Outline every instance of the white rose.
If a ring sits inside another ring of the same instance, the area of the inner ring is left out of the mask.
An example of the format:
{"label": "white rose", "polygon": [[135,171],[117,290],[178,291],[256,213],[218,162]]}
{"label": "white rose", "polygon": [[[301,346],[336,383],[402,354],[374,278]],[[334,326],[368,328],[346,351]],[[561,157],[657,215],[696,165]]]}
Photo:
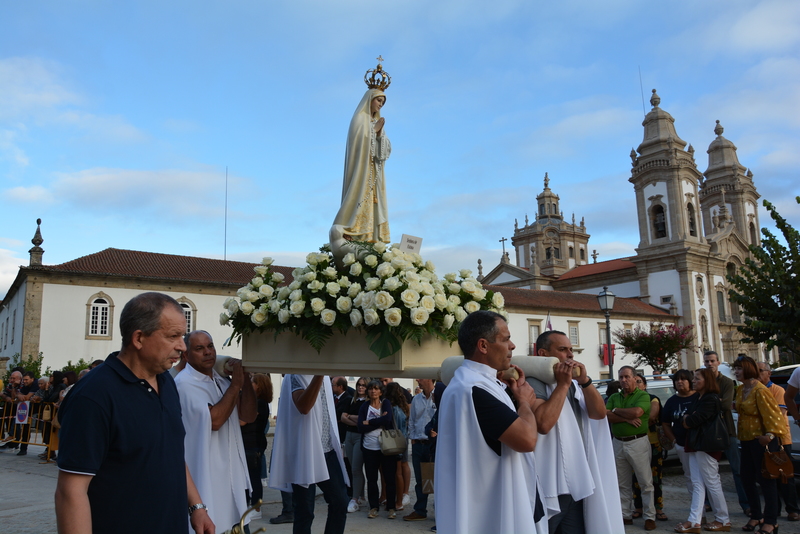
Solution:
{"label": "white rose", "polygon": [[411,289],[406,289],[401,293],[400,297],[402,302],[409,308],[416,307],[418,303],[420,296],[418,292]]}
{"label": "white rose", "polygon": [[462,279],[463,278],[468,278],[472,275],[472,271],[468,269],[462,269],[458,272]]}
{"label": "white rose", "polygon": [[288,286],[289,289],[293,291],[301,287],[301,278],[296,277]]}
{"label": "white rose", "polygon": [[504,299],[503,295],[499,292],[495,292],[492,297],[491,302],[494,307],[499,309],[504,307]]}
{"label": "white rose", "polygon": [[402,314],[400,308],[390,308],[384,311],[384,316],[386,323],[393,327],[401,324],[402,318]]}
{"label": "white rose", "polygon": [[220,325],[226,325],[230,319],[230,318],[228,314],[224,312],[222,312],[219,317]]}
{"label": "white rose", "polygon": [[263,258],[261,263],[266,266],[268,266],[272,265],[274,261],[273,258],[269,257],[263,257]]}
{"label": "white rose", "polygon": [[256,289],[260,288],[264,283],[263,279],[260,277],[255,277],[251,280],[250,285],[251,285]]}
{"label": "white rose", "polygon": [[455,310],[455,315],[457,322],[461,322],[466,318],[467,314],[462,307],[458,306]]}
{"label": "white rose", "polygon": [[394,276],[388,278],[384,281],[383,288],[389,291],[394,291],[400,287],[401,283],[398,277]]}
{"label": "white rose", "polygon": [[342,261],[344,266],[348,266],[354,263],[356,259],[354,254],[352,253],[347,253],[344,257]]}
{"label": "white rose", "polygon": [[470,301],[466,303],[465,303],[464,307],[465,311],[469,314],[478,311],[481,307],[479,303],[475,301]]}
{"label": "white rose", "polygon": [[287,323],[290,318],[290,311],[285,308],[281,308],[278,313],[278,319],[281,324],[283,324]]}
{"label": "white rose", "polygon": [[431,261],[427,261],[425,264],[425,268],[432,273],[435,272],[435,266],[433,262]]}
{"label": "white rose", "polygon": [[395,253],[391,251],[389,251],[382,254],[382,260],[385,262],[391,262],[394,257],[395,257]]}
{"label": "white rose", "polygon": [[408,283],[408,288],[418,293],[422,293],[424,288],[423,284],[421,282],[417,281],[413,281]]}
{"label": "white rose", "polygon": [[267,266],[260,265],[255,267],[254,266],[254,270],[259,276],[263,277],[267,274],[268,270]]}
{"label": "white rose", "polygon": [[350,313],[350,318],[352,326],[357,327],[361,325],[363,321],[363,319],[362,315],[360,311],[356,309],[353,309]]}
{"label": "white rose", "polygon": [[298,289],[290,292],[289,299],[291,301],[298,301],[302,299],[302,290]]}
{"label": "white rose", "polygon": [[445,280],[450,283],[455,282],[457,275],[454,273],[448,273],[444,275]]}
{"label": "white rose", "polygon": [[316,253],[316,257],[318,265],[320,263],[326,262],[330,259],[329,258],[328,254],[324,253]]}
{"label": "white rose", "polygon": [[357,298],[358,300],[360,297],[360,302],[359,307],[365,310],[368,309],[373,309],[376,307],[375,302],[375,291],[366,291],[359,294]]}
{"label": "white rose", "polygon": [[263,284],[259,289],[259,293],[263,296],[268,298],[272,297],[273,293],[274,293],[274,289],[271,285],[267,284]]}
{"label": "white rose", "polygon": [[362,267],[360,263],[356,262],[351,265],[349,270],[349,274],[353,276],[359,276],[362,272]]}
{"label": "white rose", "polygon": [[335,279],[338,275],[336,269],[330,266],[323,271],[323,274],[329,279]]}
{"label": "white rose", "polygon": [[304,310],[306,305],[306,302],[302,300],[294,301],[290,304],[289,312],[296,316],[300,316]]}
{"label": "white rose", "polygon": [[272,281],[276,283],[280,283],[280,282],[284,281],[285,278],[283,274],[278,272],[274,272],[276,273],[272,273]]}
{"label": "white rose", "polygon": [[371,254],[364,259],[364,263],[368,266],[370,267],[374,267],[377,265],[378,261],[377,257],[375,255]]}
{"label": "white rose", "polygon": [[239,310],[239,303],[234,299],[229,299],[230,301],[227,306],[228,314],[231,316],[235,315]]}
{"label": "white rose", "polygon": [[421,285],[421,289],[420,293],[424,295],[433,295],[435,292],[434,288],[430,283],[426,282],[422,282]]}
{"label": "white rose", "polygon": [[240,305],[240,309],[245,315],[249,315],[255,310],[255,306],[249,301],[243,301]]}
{"label": "white rose", "polygon": [[373,291],[378,288],[379,288],[381,282],[379,278],[372,277],[368,278],[367,278],[365,287],[367,291]]}
{"label": "white rose", "polygon": [[343,288],[347,288],[350,287],[351,283],[348,278],[347,276],[342,276],[338,281],[339,286]]}
{"label": "white rose", "polygon": [[469,281],[465,281],[461,283],[461,288],[468,293],[472,294],[477,289],[475,285],[471,282]]}
{"label": "white rose", "polygon": [[413,324],[418,325],[424,325],[428,321],[429,315],[428,311],[421,307],[417,307],[412,309],[410,313],[411,320]]}
{"label": "white rose", "polygon": [[306,262],[310,265],[314,266],[317,265],[318,261],[318,255],[315,253],[309,253],[306,258]]}
{"label": "white rose", "polygon": [[313,292],[317,292],[325,287],[325,284],[318,280],[314,280],[307,285],[308,289]]}
{"label": "white rose", "polygon": [[472,294],[473,298],[477,301],[481,301],[486,297],[487,291],[479,287],[475,289],[475,290]]}
{"label": "white rose", "polygon": [[434,297],[426,295],[420,299],[420,306],[425,309],[429,313],[433,313],[436,308]]}
{"label": "white rose", "polygon": [[361,292],[362,288],[361,284],[357,283],[352,283],[348,289],[348,296],[352,298],[354,298]]}
{"label": "white rose", "polygon": [[424,269],[418,273],[421,279],[425,280],[430,282],[436,279],[436,277],[434,273],[425,269]]}
{"label": "white rose", "polygon": [[329,309],[324,309],[320,315],[320,319],[321,323],[327,326],[331,326],[334,324],[336,317],[336,311]]}
{"label": "white rose", "polygon": [[411,259],[411,260],[414,264],[415,265],[421,265],[423,264],[423,260],[420,254],[419,254],[415,252],[414,253],[410,253]]}
{"label": "white rose", "polygon": [[249,284],[246,286],[242,287],[237,290],[237,295],[241,300],[245,300],[247,299],[247,295],[250,291],[250,287]]}
{"label": "white rose", "polygon": [[269,302],[269,308],[271,313],[274,314],[278,314],[279,311],[281,307],[281,303],[278,299],[274,299],[270,301]]}
{"label": "white rose", "polygon": [[315,315],[319,315],[322,310],[325,309],[325,301],[319,298],[313,298],[310,302],[311,308]]}
{"label": "white rose", "polygon": [[266,322],[267,318],[267,314],[263,312],[259,311],[251,315],[251,321],[257,326],[261,326]]}
{"label": "white rose", "polygon": [[382,242],[377,242],[373,244],[373,250],[380,254],[384,253],[386,250],[386,244]]}
{"label": "white rose", "polygon": [[230,304],[235,303],[235,299],[233,297],[229,297],[224,301],[223,306],[223,307],[227,309],[232,305]]}
{"label": "white rose", "polygon": [[458,294],[461,292],[461,288],[460,284],[453,282],[455,283],[452,283],[448,284],[447,288],[450,293],[454,294]]}
{"label": "white rose", "polygon": [[277,299],[282,301],[286,299],[289,295],[291,293],[291,289],[287,286],[286,286],[279,288]]}
{"label": "white rose", "polygon": [[376,270],[376,274],[382,278],[386,278],[392,276],[395,272],[395,268],[389,263],[383,262]]}
{"label": "white rose", "polygon": [[249,291],[247,295],[247,299],[251,302],[255,302],[260,299],[260,294],[256,291]]}
{"label": "white rose", "polygon": [[306,272],[304,268],[298,267],[294,269],[293,268],[292,275],[293,279],[297,279],[301,277]]}
{"label": "white rose", "polygon": [[391,261],[391,265],[396,269],[403,270],[407,268],[411,263],[405,259],[396,255]]}
{"label": "white rose", "polygon": [[459,296],[455,295],[450,295],[448,298],[448,302],[453,304],[457,306],[461,304],[461,300]]}
{"label": "white rose", "polygon": [[385,310],[394,304],[395,300],[387,291],[379,291],[375,296],[375,303],[376,307],[380,310]]}
{"label": "white rose", "polygon": [[332,296],[333,296],[337,295],[340,291],[341,287],[338,282],[328,282],[325,287],[327,292]]}
{"label": "white rose", "polygon": [[418,282],[422,279],[421,278],[418,273],[417,273],[413,271],[408,271],[404,273],[404,277],[407,282]]}
{"label": "white rose", "polygon": [[447,298],[441,293],[436,293],[433,298],[434,298],[435,306],[440,310],[444,310],[447,305]]}
{"label": "white rose", "polygon": [[303,276],[303,280],[307,282],[314,281],[317,277],[317,273],[314,271],[310,271]]}
{"label": "white rose", "polygon": [[364,311],[364,321],[367,326],[371,326],[376,325],[380,323],[380,318],[376,310],[371,308]]}
{"label": "white rose", "polygon": [[444,316],[443,325],[445,329],[449,329],[453,326],[455,319],[454,315],[450,314],[448,314]]}
{"label": "white rose", "polygon": [[337,299],[336,304],[337,310],[342,313],[347,313],[351,311],[352,305],[352,300],[346,296],[342,296]]}

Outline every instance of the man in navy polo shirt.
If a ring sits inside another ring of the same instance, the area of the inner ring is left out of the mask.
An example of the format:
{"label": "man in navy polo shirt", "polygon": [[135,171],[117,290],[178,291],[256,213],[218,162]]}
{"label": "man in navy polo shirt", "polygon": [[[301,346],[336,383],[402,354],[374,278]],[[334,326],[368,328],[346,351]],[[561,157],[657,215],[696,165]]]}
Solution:
{"label": "man in navy polo shirt", "polygon": [[168,370],[178,359],[180,351],[186,350],[183,340],[186,323],[182,308],[173,298],[159,293],[144,293],[135,297],[125,305],[120,318],[122,350],[109,356],[106,361],[74,386],[59,410],[61,426],[58,465],[60,469],[55,498],[59,534],[94,533],[188,533],[187,508],[193,530],[200,534],[212,534],[216,531],[184,462],[184,433],[177,390]]}

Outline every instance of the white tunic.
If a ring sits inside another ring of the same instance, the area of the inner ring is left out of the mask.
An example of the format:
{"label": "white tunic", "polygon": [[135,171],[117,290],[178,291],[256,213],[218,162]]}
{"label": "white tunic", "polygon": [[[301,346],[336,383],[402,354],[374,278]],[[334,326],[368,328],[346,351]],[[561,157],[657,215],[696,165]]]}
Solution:
{"label": "white tunic", "polygon": [[186,432],[185,441],[185,458],[191,475],[218,533],[224,532],[240,521],[241,516],[247,509],[245,490],[252,490],[249,478],[237,410],[235,406],[232,414],[219,430],[212,431],[209,406],[218,404],[231,382],[213,371],[213,379],[195,370],[190,364],[184,370],[174,378],[180,397],[182,417]]}
{"label": "white tunic", "polygon": [[349,481],[342,454],[339,438],[330,379],[324,376],[320,395],[325,395],[328,413],[323,413],[322,402],[318,399],[308,414],[301,414],[292,400],[291,377],[295,376],[307,387],[313,377],[312,375],[287,375],[283,378],[273,445],[273,456],[270,464],[269,487],[283,491],[292,492],[291,483],[305,487],[330,478],[325,459],[322,443],[322,418],[326,417],[330,419],[331,445],[338,458],[345,482],[349,486]]}
{"label": "white tunic", "polygon": [[[584,522],[587,534],[606,534],[612,532],[624,532],[613,449],[606,419],[594,420],[589,418],[583,391],[575,381],[575,397],[581,406],[582,427],[584,431],[582,436],[573,410],[568,400],[564,404],[556,424],[548,434],[539,434],[536,450],[534,454],[542,497],[548,510],[558,509],[558,495],[570,494],[575,501],[584,500]],[[552,395],[556,384],[547,385],[548,396]]]}
{"label": "white tunic", "polygon": [[435,467],[436,516],[438,532],[446,534],[506,534],[547,532],[546,518],[534,525],[536,490],[535,466],[532,453],[518,453],[502,443],[499,456],[488,446],[482,436],[472,398],[472,386],[480,387],[514,410],[513,404],[505,391],[505,385],[496,379],[496,371],[488,366],[465,359],[443,394],[440,408]]}

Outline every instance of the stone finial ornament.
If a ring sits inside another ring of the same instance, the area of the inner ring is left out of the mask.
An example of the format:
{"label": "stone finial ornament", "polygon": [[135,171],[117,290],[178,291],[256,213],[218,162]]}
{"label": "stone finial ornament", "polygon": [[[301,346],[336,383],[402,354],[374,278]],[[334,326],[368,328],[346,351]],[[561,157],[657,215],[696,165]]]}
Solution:
{"label": "stone finial ornament", "polygon": [[30,258],[29,262],[29,266],[42,266],[42,258],[44,251],[40,246],[44,241],[41,234],[40,228],[42,220],[38,217],[37,222],[37,228],[34,236],[31,241],[34,246],[29,251]]}
{"label": "stone finial ornament", "polygon": [[661,101],[661,100],[657,93],[656,94],[656,89],[652,89],[652,95],[650,99],[650,103],[654,108],[658,107]]}
{"label": "stone finial ornament", "polygon": [[714,129],[714,133],[718,136],[721,136],[724,131],[724,127],[721,125],[719,120],[716,120],[716,125]]}

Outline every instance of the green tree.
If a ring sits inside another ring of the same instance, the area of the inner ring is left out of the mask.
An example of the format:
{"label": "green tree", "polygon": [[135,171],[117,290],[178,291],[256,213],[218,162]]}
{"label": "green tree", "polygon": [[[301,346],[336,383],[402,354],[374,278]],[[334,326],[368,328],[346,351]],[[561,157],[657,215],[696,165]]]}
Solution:
{"label": "green tree", "polygon": [[7,384],[13,369],[17,367],[22,367],[25,372],[32,371],[38,379],[51,371],[49,365],[42,374],[41,368],[43,361],[43,353],[39,352],[37,358],[30,355],[25,359],[21,358],[20,353],[16,353],[11,357],[7,363],[5,376],[3,378],[4,383]]}
{"label": "green tree", "polygon": [[74,365],[71,360],[68,360],[67,364],[63,367],[62,372],[74,371],[77,375],[83,370],[89,368],[91,362],[87,362],[81,357]]}
{"label": "green tree", "polygon": [[[763,239],[760,247],[749,246],[752,257],[745,260],[738,273],[727,277],[733,288],[729,290],[730,300],[741,308],[744,315],[744,325],[737,328],[745,337],[741,340],[746,343],[766,343],[768,348],[778,347],[795,355],[800,355],[800,263],[800,233],[785,220],[771,203],[765,200],[764,205],[785,240],[786,246],[766,228],[762,228]],[[795,199],[800,205],[800,195]]]}
{"label": "green tree", "polygon": [[678,363],[678,355],[682,350],[694,348],[693,342],[694,338],[693,325],[683,326],[650,322],[646,329],[637,324],[630,333],[621,328],[613,332],[615,340],[629,353],[636,355],[635,366],[646,365],[651,367],[656,374],[666,373],[670,369],[676,367]]}

